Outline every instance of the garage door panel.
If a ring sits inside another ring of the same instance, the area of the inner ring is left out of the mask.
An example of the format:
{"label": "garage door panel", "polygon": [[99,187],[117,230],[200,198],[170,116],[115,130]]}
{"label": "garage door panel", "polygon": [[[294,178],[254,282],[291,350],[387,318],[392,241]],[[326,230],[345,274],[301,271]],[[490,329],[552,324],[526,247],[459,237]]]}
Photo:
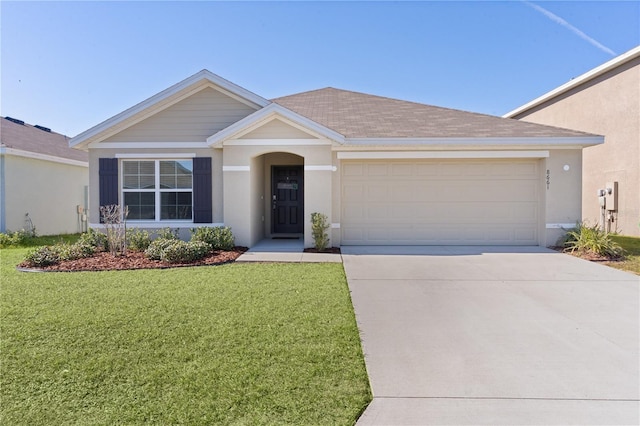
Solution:
{"label": "garage door panel", "polygon": [[342,162],[342,244],[537,244],[540,187],[538,160],[457,160],[381,161]]}

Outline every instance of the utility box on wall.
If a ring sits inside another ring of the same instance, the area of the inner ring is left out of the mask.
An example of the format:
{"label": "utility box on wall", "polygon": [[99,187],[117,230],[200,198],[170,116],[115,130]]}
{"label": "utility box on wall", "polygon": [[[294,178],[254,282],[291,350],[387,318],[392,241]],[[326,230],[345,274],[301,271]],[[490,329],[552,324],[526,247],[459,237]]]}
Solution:
{"label": "utility box on wall", "polygon": [[606,211],[617,211],[618,209],[617,205],[618,193],[618,182],[607,182],[605,187],[606,207]]}

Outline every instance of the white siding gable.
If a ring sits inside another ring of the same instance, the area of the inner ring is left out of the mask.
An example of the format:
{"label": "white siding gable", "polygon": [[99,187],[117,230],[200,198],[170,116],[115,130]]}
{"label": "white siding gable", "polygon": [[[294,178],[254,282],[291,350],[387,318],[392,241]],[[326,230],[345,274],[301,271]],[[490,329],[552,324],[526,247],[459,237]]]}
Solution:
{"label": "white siding gable", "polygon": [[208,87],[142,121],[128,128],[105,140],[105,142],[205,142],[208,137],[253,113],[256,109],[210,87]]}

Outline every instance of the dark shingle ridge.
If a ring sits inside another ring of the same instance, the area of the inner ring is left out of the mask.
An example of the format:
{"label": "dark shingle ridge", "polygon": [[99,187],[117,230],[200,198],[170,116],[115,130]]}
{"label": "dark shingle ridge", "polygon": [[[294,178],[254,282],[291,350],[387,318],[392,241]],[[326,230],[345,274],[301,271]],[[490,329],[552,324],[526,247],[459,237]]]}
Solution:
{"label": "dark shingle ridge", "polygon": [[348,138],[519,138],[545,137],[589,137],[594,135],[582,132],[526,122],[484,114],[441,107],[329,87],[276,98],[272,101],[299,114],[342,134]]}

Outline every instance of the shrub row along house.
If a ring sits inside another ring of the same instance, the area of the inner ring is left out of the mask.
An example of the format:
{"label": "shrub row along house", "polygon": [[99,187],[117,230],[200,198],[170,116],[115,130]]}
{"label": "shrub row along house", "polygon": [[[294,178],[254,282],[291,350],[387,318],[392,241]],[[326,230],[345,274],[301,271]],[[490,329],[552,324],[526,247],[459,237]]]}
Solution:
{"label": "shrub row along house", "polygon": [[89,182],[88,153],[69,148],[69,138],[40,125],[32,126],[17,118],[5,117],[0,119],[0,232],[25,230],[29,232],[34,226],[37,233],[42,235],[72,233],[83,231],[86,225],[84,211],[88,204],[88,186]]}
{"label": "shrub row along house", "polygon": [[91,226],[100,227],[99,206],[111,204],[127,205],[129,226],[158,229],[224,225],[232,228],[238,245],[252,246],[264,238],[302,236],[306,247],[313,246],[310,216],[317,211],[329,218],[331,245],[420,245],[424,244],[553,245],[564,227],[571,227],[581,219],[582,148],[603,143],[603,136],[509,119],[437,107],[332,88],[328,88],[267,100],[210,72],[205,69],[71,139],[70,146],[89,152]]}

